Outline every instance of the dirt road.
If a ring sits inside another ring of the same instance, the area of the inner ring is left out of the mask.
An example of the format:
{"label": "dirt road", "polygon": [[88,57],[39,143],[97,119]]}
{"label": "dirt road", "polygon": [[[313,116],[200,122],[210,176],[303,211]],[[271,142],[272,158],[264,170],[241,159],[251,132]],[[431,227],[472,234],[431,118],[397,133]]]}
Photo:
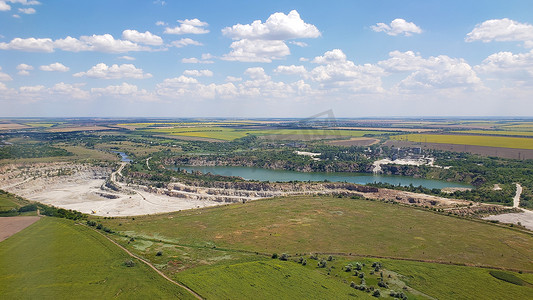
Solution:
{"label": "dirt road", "polygon": [[522,192],[522,188],[520,184],[516,183],[516,192],[515,196],[513,200],[513,207],[515,208],[519,208],[520,201],[520,197]]}

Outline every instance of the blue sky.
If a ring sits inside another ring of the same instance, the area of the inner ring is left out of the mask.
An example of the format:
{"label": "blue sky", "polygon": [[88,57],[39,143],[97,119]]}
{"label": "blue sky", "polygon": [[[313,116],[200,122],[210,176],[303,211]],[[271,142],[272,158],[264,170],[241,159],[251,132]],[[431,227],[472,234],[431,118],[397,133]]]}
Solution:
{"label": "blue sky", "polygon": [[0,0],[0,116],[9,117],[37,116],[50,117],[82,116],[123,117],[306,117],[331,108],[338,117],[446,116],[533,116],[533,14],[529,1],[263,1],[90,1]]}

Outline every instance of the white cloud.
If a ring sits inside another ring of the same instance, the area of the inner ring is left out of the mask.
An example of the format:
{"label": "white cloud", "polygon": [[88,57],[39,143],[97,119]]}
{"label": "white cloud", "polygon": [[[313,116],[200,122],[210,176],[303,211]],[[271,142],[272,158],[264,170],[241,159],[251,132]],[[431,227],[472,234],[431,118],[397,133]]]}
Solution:
{"label": "white cloud", "polygon": [[420,27],[413,23],[400,18],[398,18],[393,20],[390,24],[380,23],[371,26],[371,29],[376,32],[384,32],[389,35],[394,36],[400,35],[409,36],[413,34],[419,34],[423,32]]}
{"label": "white cloud", "polygon": [[262,67],[254,67],[250,68],[247,68],[244,73],[244,74],[248,76],[254,80],[270,80],[271,77],[267,75]]}
{"label": "white cloud", "polygon": [[131,61],[136,60],[134,57],[128,56],[122,56],[118,57],[120,59],[127,60]]}
{"label": "white cloud", "polygon": [[237,82],[242,81],[242,78],[241,77],[227,76],[226,79],[226,81],[231,82]]}
{"label": "white cloud", "polygon": [[154,24],[157,26],[167,26],[168,24],[166,22],[160,21],[158,21]]}
{"label": "white cloud", "polygon": [[12,17],[17,18],[21,18],[20,15],[16,14],[13,14]]}
{"label": "white cloud", "polygon": [[164,33],[169,34],[180,34],[178,35],[187,34],[205,34],[210,32],[206,28],[208,25],[208,23],[200,21],[201,20],[194,18],[196,19],[177,20],[181,24],[175,28],[166,27]]}
{"label": "white cloud", "polygon": [[[0,81],[8,81],[12,80],[11,76],[6,73],[0,72],[0,76]],[[2,70],[1,66],[0,68],[0,71]]]}
{"label": "white cloud", "polygon": [[206,60],[195,58],[184,58],[180,61],[183,63],[198,64],[211,64],[215,62],[211,60]]}
{"label": "white cloud", "polygon": [[90,92],[98,96],[106,95],[119,96],[130,96],[134,95],[138,97],[141,96],[148,96],[149,93],[143,89],[139,89],[138,86],[130,84],[124,82],[120,85],[111,85],[104,88],[92,88]]}
{"label": "white cloud", "polygon": [[340,62],[345,62],[346,60],[346,56],[342,50],[338,49],[333,49],[333,50],[325,52],[326,53],[322,56],[318,56],[314,58],[312,62],[314,63],[321,64],[328,64]]}
{"label": "white cloud", "polygon": [[292,41],[287,42],[290,44],[293,44],[300,47],[307,47],[308,45],[308,44],[304,42]]}
{"label": "white cloud", "polygon": [[68,36],[63,39],[53,40],[49,38],[28,38],[24,39],[20,38],[15,38],[8,43],[0,43],[0,50],[17,50],[31,52],[54,52],[55,48],[65,51],[75,52],[84,51],[95,51],[111,53],[120,53],[132,51],[149,51],[153,49],[147,46],[143,46],[128,40],[118,40],[109,34],[102,35],[82,36],[78,39]]}
{"label": "white cloud", "polygon": [[66,72],[70,70],[69,68],[58,62],[47,65],[43,65],[39,67],[40,70],[45,71],[51,71]]}
{"label": "white cloud", "polygon": [[20,38],[15,38],[8,43],[0,43],[0,49],[5,50],[17,50],[31,52],[54,52],[54,47],[52,39],[46,38],[39,39],[33,38],[28,38],[24,39]]}
{"label": "white cloud", "polygon": [[281,59],[291,53],[288,47],[283,41],[277,40],[252,40],[244,39],[242,40],[236,41],[231,44],[232,51],[230,53],[223,55],[222,59],[230,61],[253,62],[270,62],[275,59]]}
{"label": "white cloud", "polygon": [[238,24],[222,29],[222,33],[227,36],[234,39],[249,39],[272,40],[283,40],[301,38],[316,38],[321,35],[319,30],[314,25],[305,23],[300,17],[299,13],[295,10],[292,10],[287,16],[286,14],[279,12],[272,14],[263,24],[261,20],[257,20],[249,24]]}
{"label": "white cloud", "polygon": [[50,93],[53,94],[57,94],[74,98],[75,99],[86,99],[90,97],[90,93],[80,88],[83,84],[67,84],[63,82],[61,82],[56,84],[51,88],[50,89]]}
{"label": "white cloud", "polygon": [[33,8],[20,8],[17,10],[21,13],[26,14],[35,14],[36,12],[37,11]]}
{"label": "white cloud", "polygon": [[9,6],[5,1],[0,1],[0,11],[7,11],[11,10],[10,4]]}
{"label": "white cloud", "polygon": [[103,63],[99,63],[91,68],[86,72],[80,72],[73,75],[73,76],[78,77],[86,77],[100,79],[114,79],[129,78],[140,79],[151,78],[152,74],[148,73],[144,73],[142,69],[138,69],[132,64],[124,64],[120,65],[114,64],[110,67]]}
{"label": "white cloud", "polygon": [[74,52],[85,51],[91,51],[91,46],[85,42],[79,40],[70,36],[65,37],[67,38],[55,40],[53,43],[54,47],[61,50],[66,51]]}
{"label": "white cloud", "polygon": [[6,2],[14,3],[18,3],[24,5],[37,5],[42,4],[38,1],[32,0],[7,0]]}
{"label": "white cloud", "polygon": [[281,65],[274,69],[275,74],[276,73],[286,74],[293,75],[302,75],[307,73],[307,71],[304,66],[297,66],[293,65],[287,66]]}
{"label": "white cloud", "polygon": [[139,45],[130,41],[122,40],[116,40],[112,35],[106,34],[102,35],[83,36],[79,39],[89,45],[91,51],[95,51],[113,53],[119,53],[133,51],[149,51],[150,48]]}
{"label": "white cloud", "polygon": [[163,39],[160,37],[151,33],[151,32],[147,31],[143,33],[136,30],[124,30],[122,34],[123,39],[138,43],[155,46],[158,46],[163,44]]}
{"label": "white cloud", "polygon": [[502,19],[496,19],[488,20],[476,25],[474,29],[469,33],[465,39],[466,42],[480,41],[484,42],[499,41],[523,41],[526,47],[533,47],[533,25],[525,23],[520,23],[516,21],[506,18]]}
{"label": "white cloud", "polygon": [[171,45],[178,48],[181,48],[189,45],[202,46],[203,44],[197,41],[193,40],[189,38],[184,38],[179,40],[171,42]]}
{"label": "white cloud", "polygon": [[368,93],[383,92],[381,77],[386,74],[381,67],[369,64],[360,65],[356,65],[351,61],[347,60],[346,56],[342,50],[338,49],[325,52],[323,56],[318,56],[314,58],[312,62],[321,65],[308,72],[307,77],[316,82],[324,89],[341,90],[352,92],[361,92]]}
{"label": "white cloud", "polygon": [[209,70],[185,70],[182,75],[189,76],[199,77],[203,76],[207,77],[211,77],[213,76],[213,72]]}
{"label": "white cloud", "polygon": [[501,52],[493,54],[488,57],[479,65],[474,68],[477,72],[485,74],[493,78],[500,78],[498,79],[510,78],[520,81],[528,80],[530,81],[533,77],[533,49],[532,51],[525,53],[514,54],[510,52]]}
{"label": "white cloud", "polygon": [[35,86],[23,86],[19,87],[19,91],[26,94],[34,93],[38,93],[42,92],[46,89],[45,86],[41,85],[37,85]]}
{"label": "white cloud", "polygon": [[305,62],[309,61],[309,59],[304,57],[300,57],[299,60],[301,62]]}
{"label": "white cloud", "polygon": [[20,64],[16,67],[19,72],[17,74],[24,76],[26,76],[30,74],[29,71],[34,69],[34,67],[33,66],[22,63],[23,64]]}
{"label": "white cloud", "polygon": [[398,83],[397,87],[404,90],[409,90],[413,91],[417,90],[459,88],[482,88],[482,82],[473,69],[464,59],[451,58],[445,55],[442,55],[434,57],[424,58],[419,55],[411,51],[402,52],[398,51],[393,51],[389,53],[390,58],[386,60],[378,62],[378,65],[388,72],[411,72],[408,76]]}

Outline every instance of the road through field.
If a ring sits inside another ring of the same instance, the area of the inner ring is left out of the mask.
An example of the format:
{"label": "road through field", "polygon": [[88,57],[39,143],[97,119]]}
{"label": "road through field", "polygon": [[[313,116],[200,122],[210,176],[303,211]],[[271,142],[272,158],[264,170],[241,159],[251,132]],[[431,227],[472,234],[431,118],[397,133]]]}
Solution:
{"label": "road through field", "polygon": [[119,244],[110,238],[98,231],[93,229],[96,232],[104,237],[111,242],[117,246],[125,252],[131,257],[135,258],[142,262],[151,268],[155,271],[161,276],[170,282],[186,290],[197,299],[203,299],[202,297],[191,289],[184,285],[173,280],[159,270],[149,262],[132,253],[124,247]]}

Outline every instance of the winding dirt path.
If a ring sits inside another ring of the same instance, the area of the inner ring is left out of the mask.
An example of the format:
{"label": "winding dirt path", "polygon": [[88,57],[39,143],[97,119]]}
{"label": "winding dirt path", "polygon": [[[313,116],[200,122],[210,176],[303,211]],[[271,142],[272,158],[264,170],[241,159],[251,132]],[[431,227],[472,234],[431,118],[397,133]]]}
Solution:
{"label": "winding dirt path", "polygon": [[184,285],[180,283],[173,280],[159,270],[149,262],[142,258],[134,254],[127,249],[116,242],[110,238],[98,231],[83,224],[79,223],[81,225],[85,226],[90,229],[94,231],[104,237],[112,243],[116,245],[130,256],[139,260],[151,268],[155,271],[161,276],[173,284],[178,286],[186,290],[197,299],[203,299],[202,297],[191,289]]}

